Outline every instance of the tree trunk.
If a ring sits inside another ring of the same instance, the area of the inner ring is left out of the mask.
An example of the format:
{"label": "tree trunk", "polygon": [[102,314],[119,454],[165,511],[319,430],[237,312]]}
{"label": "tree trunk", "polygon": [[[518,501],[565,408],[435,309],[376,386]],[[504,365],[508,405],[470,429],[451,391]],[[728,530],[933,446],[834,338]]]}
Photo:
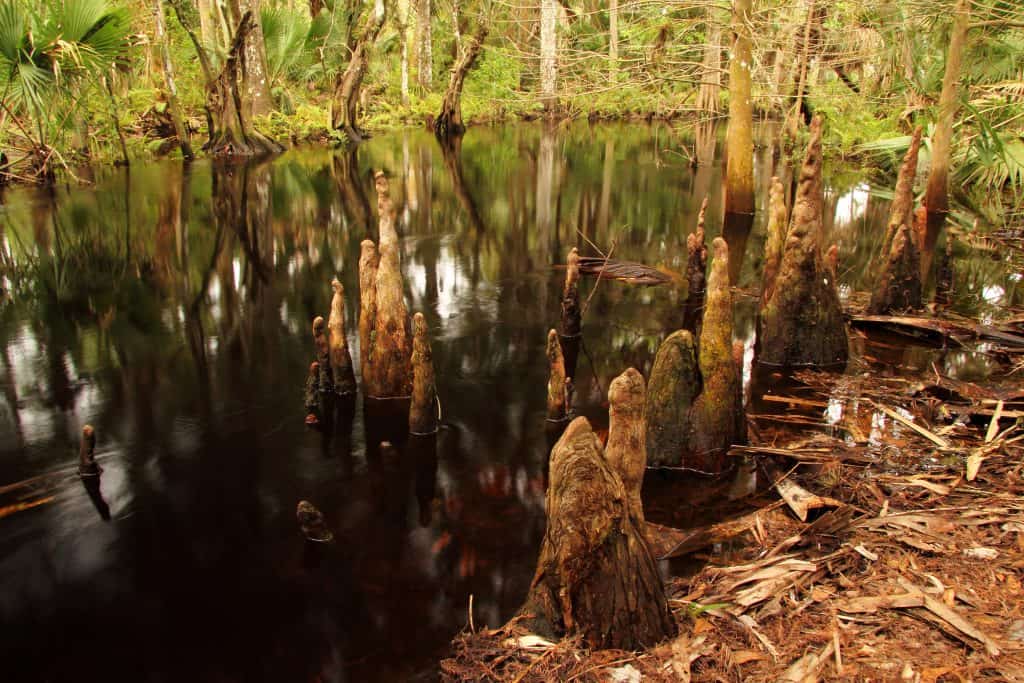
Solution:
{"label": "tree trunk", "polygon": [[930,216],[935,215],[943,216],[948,213],[948,180],[954,117],[957,109],[958,99],[958,85],[961,75],[961,65],[969,31],[970,0],[959,0],[954,13],[952,33],[948,50],[942,87],[939,103],[939,113],[931,147],[931,168],[924,203]]}
{"label": "tree trunk", "polygon": [[483,43],[490,28],[482,22],[478,27],[476,33],[472,35],[452,70],[449,82],[442,104],[441,110],[435,121],[434,127],[436,136],[440,139],[461,135],[465,130],[461,113],[461,96],[466,75],[473,67],[483,47]]}
{"label": "tree trunk", "polygon": [[557,57],[557,23],[558,5],[557,0],[541,0],[540,37],[540,73],[541,99],[545,112],[549,115],[553,113],[557,105],[557,74],[558,70]]}
{"label": "tree trunk", "polygon": [[752,127],[753,117],[751,94],[751,62],[752,58],[750,30],[751,0],[734,0],[732,21],[733,45],[730,72],[729,122],[726,138],[727,158],[726,162],[725,213],[754,214],[753,145]]}
{"label": "tree trunk", "polygon": [[802,114],[804,94],[807,86],[808,73],[812,41],[812,30],[814,26],[816,14],[815,0],[807,0],[807,14],[802,33],[799,68],[796,91],[793,105],[787,117],[786,129],[789,136],[795,138],[797,134]]}
{"label": "tree trunk", "polygon": [[423,93],[429,92],[432,85],[432,40],[431,17],[431,0],[418,0],[418,5],[416,13],[417,25],[416,33],[417,43],[417,82]]}
{"label": "tree trunk", "polygon": [[397,27],[399,36],[400,46],[400,98],[403,105],[409,105],[409,32],[410,4],[409,0],[399,0],[397,7],[398,11]]}
{"label": "tree trunk", "polygon": [[366,133],[358,129],[358,100],[363,79],[369,66],[368,51],[376,40],[383,26],[386,16],[384,0],[375,0],[374,15],[363,34],[357,41],[346,69],[336,80],[332,105],[332,127],[336,130],[343,132],[351,143],[356,143],[366,138]]}
{"label": "tree trunk", "polygon": [[154,0],[155,28],[154,32],[155,40],[158,46],[162,74],[167,93],[167,109],[173,125],[183,157],[187,160],[194,159],[194,154],[191,147],[191,139],[182,117],[170,53],[162,0]]}
{"label": "tree trunk", "polygon": [[617,79],[618,71],[619,49],[619,29],[618,25],[619,11],[618,0],[609,0],[609,78],[613,83]]}
{"label": "tree trunk", "polygon": [[233,0],[237,4],[236,14],[250,13],[252,17],[252,28],[244,47],[245,59],[244,81],[242,91],[242,99],[246,115],[250,119],[256,116],[268,115],[274,108],[270,90],[265,45],[260,14],[260,0]]}
{"label": "tree trunk", "polygon": [[721,28],[716,19],[717,13],[713,7],[708,7],[706,12],[707,42],[704,49],[703,65],[703,72],[696,106],[700,112],[713,116],[717,114],[719,110],[718,98],[721,87]]}
{"label": "tree trunk", "polygon": [[548,522],[536,570],[522,614],[535,632],[550,636],[581,634],[588,648],[634,650],[653,645],[674,634],[675,629],[657,567],[634,516],[630,514],[630,502],[623,481],[603,455],[601,444],[586,418],[577,418],[567,429],[551,452],[549,485],[546,504]]}

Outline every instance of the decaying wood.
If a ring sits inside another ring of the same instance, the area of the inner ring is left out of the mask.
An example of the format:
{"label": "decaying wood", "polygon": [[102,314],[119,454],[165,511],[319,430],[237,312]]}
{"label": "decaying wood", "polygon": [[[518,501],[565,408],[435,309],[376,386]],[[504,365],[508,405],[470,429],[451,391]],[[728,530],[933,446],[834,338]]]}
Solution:
{"label": "decaying wood", "polygon": [[409,433],[422,435],[435,433],[438,428],[437,401],[432,353],[426,322],[422,313],[418,312],[413,317],[414,336],[412,358],[413,380],[412,398],[409,415]]}
{"label": "decaying wood", "polygon": [[760,352],[758,362],[772,366],[825,366],[845,364],[848,356],[847,334],[835,280],[827,270],[821,250],[823,226],[822,216],[823,204],[821,122],[817,116],[811,124],[811,137],[801,171],[799,184],[783,253],[771,297],[765,300],[761,308],[759,335]]}
{"label": "decaying wood", "polygon": [[394,211],[390,197],[388,182],[383,173],[378,171],[375,175],[375,186],[378,196],[379,228],[379,257],[376,270],[375,287],[376,302],[373,333],[370,342],[368,367],[365,367],[364,382],[366,395],[375,398],[397,398],[410,396],[412,389],[412,373],[411,362],[412,340],[408,328],[408,314],[404,298],[404,289]]}
{"label": "decaying wood", "polygon": [[318,316],[313,320],[312,327],[312,333],[314,344],[315,353],[320,374],[318,386],[321,392],[325,392],[330,391],[334,384],[332,373],[331,361],[329,343],[325,331],[325,322],[322,316]]}
{"label": "decaying wood", "polygon": [[547,387],[547,419],[551,422],[562,422],[568,419],[569,413],[569,391],[564,360],[557,332],[553,328],[548,334],[546,352],[549,369],[549,379]]}
{"label": "decaying wood", "polygon": [[548,521],[534,578],[522,614],[533,631],[545,637],[581,634],[588,647],[633,649],[653,645],[676,632],[656,564],[628,509],[628,498],[622,481],[603,456],[601,445],[585,417],[572,421],[552,451],[546,506]]}
{"label": "decaying wood", "polygon": [[94,477],[100,475],[101,469],[95,459],[95,446],[96,440],[94,427],[87,424],[82,429],[80,443],[78,472],[81,477]]}
{"label": "decaying wood", "polygon": [[810,510],[826,507],[842,507],[843,503],[833,498],[813,494],[802,487],[772,465],[767,465],[766,469],[773,482],[777,492],[801,521],[806,521]]}
{"label": "decaying wood", "polygon": [[582,324],[579,291],[579,279],[580,275],[578,250],[574,247],[570,251],[567,258],[566,274],[561,305],[561,336],[566,337],[576,337],[580,335]]}
{"label": "decaying wood", "polygon": [[688,330],[699,338],[701,320],[703,313],[706,289],[706,272],[708,253],[706,244],[705,221],[708,200],[706,196],[702,202],[695,231],[687,236],[686,242],[688,255],[687,261],[686,278],[688,287],[687,292],[687,298],[684,305],[682,329]]}
{"label": "decaying wood", "polygon": [[642,376],[635,368],[629,368],[610,383],[608,392],[609,408],[609,428],[605,454],[606,459],[622,480],[626,491],[628,508],[636,523],[641,525],[644,521],[641,492],[647,459],[646,442],[646,425],[644,417],[644,407],[646,392],[646,385]]}
{"label": "decaying wood", "polygon": [[596,276],[600,279],[614,280],[630,284],[650,286],[668,283],[674,281],[671,276],[645,264],[609,259],[602,257],[592,257],[580,256],[579,261],[580,274]]}
{"label": "decaying wood", "polygon": [[340,395],[354,394],[357,388],[352,362],[345,333],[344,292],[342,284],[335,277],[332,281],[333,297],[328,322],[330,362],[334,385],[334,392]]}

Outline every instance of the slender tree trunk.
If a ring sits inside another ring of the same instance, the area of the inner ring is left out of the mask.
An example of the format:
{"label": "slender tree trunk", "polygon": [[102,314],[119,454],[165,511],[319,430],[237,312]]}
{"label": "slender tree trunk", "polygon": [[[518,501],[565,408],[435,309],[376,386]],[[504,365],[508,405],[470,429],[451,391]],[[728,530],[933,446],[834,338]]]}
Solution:
{"label": "slender tree trunk", "polygon": [[752,133],[753,115],[751,95],[751,66],[752,56],[750,30],[751,0],[734,0],[732,21],[733,45],[730,72],[729,122],[726,137],[727,159],[725,196],[725,212],[736,214],[754,214],[753,153],[753,137]]}
{"label": "slender tree trunk", "polygon": [[717,12],[714,7],[709,6],[706,13],[707,41],[704,51],[703,64],[703,72],[697,102],[697,107],[700,112],[715,116],[719,110],[718,99],[721,86],[721,27],[716,19]]}
{"label": "slender tree trunk", "polygon": [[442,104],[441,110],[435,121],[435,134],[441,139],[459,135],[465,130],[461,114],[461,96],[466,75],[473,67],[483,47],[483,42],[487,35],[489,28],[486,23],[481,23],[474,34],[470,37],[452,70],[449,82]]}
{"label": "slender tree trunk", "polygon": [[811,52],[812,30],[816,14],[815,5],[815,0],[807,0],[807,17],[803,28],[802,47],[800,57],[797,85],[794,102],[787,118],[787,133],[794,138],[798,132],[804,95],[807,85],[810,56]]}
{"label": "slender tree trunk", "polygon": [[619,13],[619,9],[618,0],[609,0],[609,77],[613,82],[617,79],[619,55],[619,29],[618,25]]}
{"label": "slender tree trunk", "polygon": [[423,92],[429,92],[432,85],[432,41],[431,18],[431,0],[418,0],[418,6],[416,14],[417,22],[417,82]]}
{"label": "slender tree trunk", "polygon": [[250,119],[255,116],[268,115],[274,108],[270,90],[265,45],[260,14],[260,0],[236,0],[238,17],[249,12],[252,17],[252,29],[245,43],[245,70],[242,96],[247,115]]}
{"label": "slender tree trunk", "polygon": [[366,134],[357,127],[358,112],[358,100],[363,79],[369,66],[369,51],[379,34],[386,18],[386,10],[383,0],[375,0],[374,15],[363,34],[356,43],[348,66],[336,82],[332,106],[332,125],[334,129],[344,132],[350,142],[355,143],[365,138]]}
{"label": "slender tree trunk", "polygon": [[544,109],[547,114],[552,114],[557,104],[557,74],[558,70],[557,57],[557,23],[558,5],[557,0],[541,0],[540,39],[540,72],[541,98]]}
{"label": "slender tree trunk", "polygon": [[400,60],[400,91],[401,103],[406,106],[409,102],[409,34],[410,4],[409,0],[399,0],[397,7],[398,13],[397,25],[401,47]]}
{"label": "slender tree trunk", "polygon": [[452,0],[453,29],[455,54],[458,54],[461,49],[462,38],[461,38],[460,15],[459,0]]}
{"label": "slender tree trunk", "polygon": [[191,147],[190,135],[182,117],[170,53],[162,0],[154,0],[155,32],[155,41],[160,52],[160,62],[164,83],[167,90],[167,107],[183,157],[187,160],[194,159],[194,154]]}
{"label": "slender tree trunk", "polygon": [[957,109],[958,97],[958,85],[961,74],[961,66],[967,40],[970,14],[970,0],[959,0],[955,10],[952,32],[946,62],[942,88],[939,103],[939,113],[931,147],[931,168],[924,203],[930,215],[945,215],[948,211],[948,181],[954,117]]}

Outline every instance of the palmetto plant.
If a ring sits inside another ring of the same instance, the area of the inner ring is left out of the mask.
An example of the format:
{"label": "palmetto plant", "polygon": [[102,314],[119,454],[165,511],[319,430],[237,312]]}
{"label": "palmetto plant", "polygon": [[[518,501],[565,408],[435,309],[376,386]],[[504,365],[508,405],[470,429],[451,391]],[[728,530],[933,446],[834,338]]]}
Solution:
{"label": "palmetto plant", "polygon": [[[47,175],[52,172],[50,158],[52,144],[66,132],[84,97],[128,55],[130,30],[128,13],[122,9],[111,8],[104,0],[0,0],[0,99],[6,116],[0,136],[20,138],[21,150],[34,175]],[[17,143],[7,141],[8,148],[17,150]]]}

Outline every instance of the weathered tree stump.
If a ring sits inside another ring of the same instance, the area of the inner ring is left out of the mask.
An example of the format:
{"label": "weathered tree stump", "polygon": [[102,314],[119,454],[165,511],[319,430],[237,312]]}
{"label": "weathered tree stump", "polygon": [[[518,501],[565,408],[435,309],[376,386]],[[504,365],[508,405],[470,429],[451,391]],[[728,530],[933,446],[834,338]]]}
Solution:
{"label": "weathered tree stump", "polygon": [[693,233],[689,234],[686,241],[688,254],[686,277],[688,285],[687,298],[684,304],[683,322],[682,327],[698,336],[704,304],[706,284],[706,271],[708,252],[705,233],[705,220],[708,201],[706,196],[702,202],[696,229]]}
{"label": "weathered tree stump", "polygon": [[762,277],[761,302],[770,299],[773,295],[775,282],[781,262],[785,244],[788,224],[787,208],[785,202],[785,190],[778,177],[772,177],[769,199],[769,213],[765,251],[765,260]]}
{"label": "weathered tree stump", "polygon": [[95,460],[95,446],[96,440],[94,428],[88,424],[83,426],[80,440],[79,461],[78,471],[80,476],[85,477],[96,477],[100,475],[101,469],[99,465]]}
{"label": "weathered tree stump", "polygon": [[562,337],[571,338],[579,337],[582,325],[579,292],[579,259],[578,250],[574,247],[570,251],[567,257],[567,263],[566,274],[561,305],[561,328],[560,333]]}
{"label": "weathered tree stump", "polygon": [[305,384],[304,397],[304,407],[306,411],[306,416],[305,421],[307,425],[315,425],[319,423],[319,418],[318,414],[320,406],[320,371],[319,362],[315,361],[311,363]]}
{"label": "weathered tree stump", "polygon": [[437,401],[434,370],[432,360],[432,352],[426,322],[422,313],[418,312],[413,317],[414,336],[412,358],[413,380],[412,397],[409,415],[409,432],[415,435],[424,435],[436,433],[438,426]]}
{"label": "weathered tree stump", "polygon": [[801,172],[796,198],[778,273],[773,282],[766,283],[766,289],[772,293],[762,304],[760,320],[760,363],[776,367],[845,365],[848,355],[848,342],[846,329],[835,280],[828,271],[821,251],[823,194],[821,174],[822,170],[821,122],[818,116],[811,123],[811,137]]}
{"label": "weathered tree stump", "polygon": [[333,380],[331,368],[331,363],[329,343],[325,331],[325,322],[322,316],[318,316],[313,320],[312,327],[312,332],[316,357],[319,370],[319,390],[322,392],[330,391],[333,385]]}
{"label": "weathered tree stump", "polygon": [[629,368],[610,383],[608,394],[610,422],[607,443],[605,449],[605,458],[622,480],[626,491],[628,509],[635,523],[641,526],[645,519],[641,497],[642,484],[647,462],[646,441],[646,422],[644,416],[644,408],[646,397],[646,384],[641,374],[635,368]]}
{"label": "weathered tree stump", "polygon": [[906,225],[900,225],[892,240],[888,257],[883,264],[877,287],[873,293],[867,310],[869,315],[881,315],[919,309],[922,305],[922,289],[920,255],[911,229]]}
{"label": "weathered tree stump", "polygon": [[553,329],[549,331],[546,352],[549,368],[549,380],[547,388],[547,421],[559,423],[566,421],[569,415],[569,389],[563,356],[557,332]]}
{"label": "weathered tree stump", "polygon": [[585,418],[574,419],[552,451],[549,470],[550,480],[547,496],[547,526],[530,592],[521,613],[535,632],[551,636],[581,634],[588,646],[595,649],[615,648],[633,650],[653,645],[676,632],[655,562],[630,511],[627,493],[620,477],[602,455],[601,444]]}
{"label": "weathered tree stump", "polygon": [[366,395],[373,398],[403,398],[412,395],[412,373],[411,362],[412,340],[408,328],[408,313],[404,300],[404,290],[394,212],[389,194],[388,182],[383,173],[378,171],[375,175],[375,186],[378,196],[379,226],[379,254],[375,277],[375,301],[373,330],[369,342],[368,364],[364,366],[364,382]]}
{"label": "weathered tree stump", "polygon": [[333,296],[328,321],[330,361],[334,384],[334,392],[339,395],[348,395],[356,392],[357,387],[351,358],[345,333],[344,292],[342,283],[335,277],[332,281]]}

